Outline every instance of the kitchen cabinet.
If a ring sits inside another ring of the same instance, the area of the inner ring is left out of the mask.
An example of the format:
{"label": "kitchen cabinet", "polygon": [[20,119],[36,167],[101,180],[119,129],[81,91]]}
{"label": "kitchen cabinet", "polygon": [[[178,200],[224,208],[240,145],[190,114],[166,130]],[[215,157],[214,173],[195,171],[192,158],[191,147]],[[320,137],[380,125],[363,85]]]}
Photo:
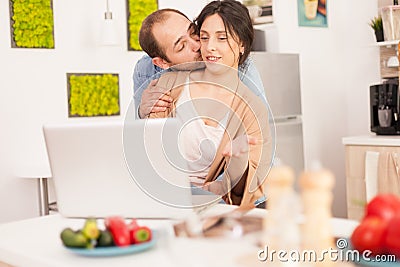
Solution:
{"label": "kitchen cabinet", "polygon": [[367,136],[343,137],[342,142],[345,146],[346,183],[347,199],[347,206],[348,218],[356,220],[360,220],[364,215],[364,204],[377,193],[393,193],[400,196],[400,136],[387,136],[369,135]]}

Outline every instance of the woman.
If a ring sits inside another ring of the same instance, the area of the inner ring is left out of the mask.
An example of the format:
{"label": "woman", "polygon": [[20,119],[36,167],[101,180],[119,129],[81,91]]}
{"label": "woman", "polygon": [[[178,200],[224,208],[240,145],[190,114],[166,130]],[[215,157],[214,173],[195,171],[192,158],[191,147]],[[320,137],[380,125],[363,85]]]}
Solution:
{"label": "woman", "polygon": [[173,67],[182,70],[164,74],[158,81],[158,85],[170,89],[173,100],[172,107],[163,112],[151,113],[149,118],[178,117],[182,123],[181,133],[179,138],[183,153],[187,161],[192,184],[202,187],[207,190],[223,196],[226,203],[250,207],[254,207],[256,201],[264,196],[264,187],[265,179],[269,170],[272,157],[272,149],[268,124],[268,112],[264,103],[247,88],[239,79],[237,73],[238,67],[249,55],[254,36],[252,24],[247,8],[235,0],[211,1],[202,11],[195,22],[201,45],[201,52],[204,63],[202,68],[189,66]]}

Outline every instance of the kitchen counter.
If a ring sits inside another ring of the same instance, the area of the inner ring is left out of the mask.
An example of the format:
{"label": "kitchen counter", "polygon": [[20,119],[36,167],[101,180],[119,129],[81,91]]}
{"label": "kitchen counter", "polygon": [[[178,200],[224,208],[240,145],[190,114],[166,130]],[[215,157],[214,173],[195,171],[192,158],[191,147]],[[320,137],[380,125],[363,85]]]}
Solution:
{"label": "kitchen counter", "polygon": [[374,146],[400,146],[400,136],[384,135],[379,135],[372,134],[368,135],[357,136],[343,137],[341,142],[345,145],[353,145]]}
{"label": "kitchen counter", "polygon": [[377,194],[382,193],[392,193],[398,195],[400,194],[400,190],[398,183],[400,173],[398,169],[400,156],[400,136],[386,135],[376,135],[371,133],[366,135],[358,136],[345,137],[341,140],[345,148],[346,180],[347,208],[348,219],[361,220],[365,213],[364,206],[359,203],[365,203],[371,199]]}

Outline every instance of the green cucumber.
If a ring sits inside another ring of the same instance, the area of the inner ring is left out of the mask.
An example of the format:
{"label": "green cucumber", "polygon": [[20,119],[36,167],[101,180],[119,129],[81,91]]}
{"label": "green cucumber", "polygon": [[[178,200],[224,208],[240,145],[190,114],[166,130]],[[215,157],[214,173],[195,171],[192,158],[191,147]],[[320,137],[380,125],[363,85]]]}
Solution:
{"label": "green cucumber", "polygon": [[101,230],[100,233],[100,235],[97,241],[97,245],[98,247],[102,247],[113,246],[114,244],[113,238],[111,232],[107,230]]}
{"label": "green cucumber", "polygon": [[61,232],[60,236],[62,241],[65,246],[70,247],[81,248],[85,248],[89,246],[90,244],[89,240],[88,240],[82,232],[76,232],[74,231],[70,228],[66,228]]}

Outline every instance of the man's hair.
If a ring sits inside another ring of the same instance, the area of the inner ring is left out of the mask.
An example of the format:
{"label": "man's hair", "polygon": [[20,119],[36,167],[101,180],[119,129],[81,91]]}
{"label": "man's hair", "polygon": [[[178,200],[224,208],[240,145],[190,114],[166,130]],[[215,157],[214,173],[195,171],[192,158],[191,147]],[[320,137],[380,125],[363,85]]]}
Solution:
{"label": "man's hair", "polygon": [[148,16],[143,20],[141,28],[139,34],[139,42],[142,49],[152,58],[159,57],[169,62],[171,62],[166,55],[164,50],[157,41],[153,33],[153,28],[156,24],[160,24],[166,21],[169,17],[172,12],[179,14],[186,18],[190,21],[190,19],[184,14],[178,10],[167,8],[165,9],[161,9],[154,12]]}
{"label": "man's hair", "polygon": [[250,52],[253,43],[254,37],[254,31],[251,19],[249,13],[248,9],[244,5],[239,2],[235,0],[225,0],[223,1],[213,1],[206,5],[201,12],[199,16],[195,19],[194,23],[196,24],[196,34],[200,35],[199,34],[202,25],[207,17],[216,14],[220,16],[223,21],[226,30],[238,43],[242,43],[244,47],[244,53],[241,55],[239,55],[239,65],[241,65],[247,58]]}

